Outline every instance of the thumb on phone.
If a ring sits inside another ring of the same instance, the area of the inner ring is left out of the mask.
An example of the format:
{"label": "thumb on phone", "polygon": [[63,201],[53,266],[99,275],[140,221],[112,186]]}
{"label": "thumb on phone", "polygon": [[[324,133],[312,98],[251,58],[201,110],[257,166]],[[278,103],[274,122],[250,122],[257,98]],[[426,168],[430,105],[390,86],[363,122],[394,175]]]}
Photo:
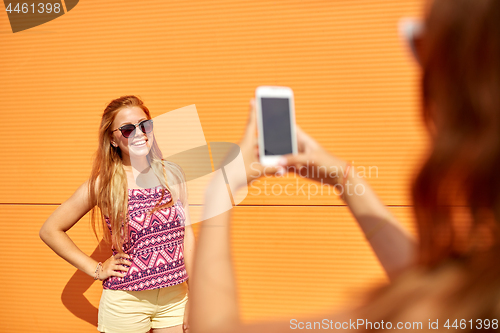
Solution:
{"label": "thumb on phone", "polygon": [[283,166],[295,166],[300,168],[301,166],[306,165],[307,165],[308,157],[306,154],[300,154],[300,153],[295,155],[293,154],[288,154],[284,155],[279,159],[278,164],[278,165]]}

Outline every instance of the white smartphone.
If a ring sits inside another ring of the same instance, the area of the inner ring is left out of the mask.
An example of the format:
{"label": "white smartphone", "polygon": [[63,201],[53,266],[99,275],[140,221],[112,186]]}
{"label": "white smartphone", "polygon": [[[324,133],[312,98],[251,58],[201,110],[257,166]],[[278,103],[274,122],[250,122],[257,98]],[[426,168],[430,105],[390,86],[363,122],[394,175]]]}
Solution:
{"label": "white smartphone", "polygon": [[281,156],[287,154],[297,154],[297,142],[295,126],[294,101],[293,91],[289,87],[267,86],[261,86],[256,89],[255,97],[258,127],[258,138],[260,161],[261,165],[276,165]]}

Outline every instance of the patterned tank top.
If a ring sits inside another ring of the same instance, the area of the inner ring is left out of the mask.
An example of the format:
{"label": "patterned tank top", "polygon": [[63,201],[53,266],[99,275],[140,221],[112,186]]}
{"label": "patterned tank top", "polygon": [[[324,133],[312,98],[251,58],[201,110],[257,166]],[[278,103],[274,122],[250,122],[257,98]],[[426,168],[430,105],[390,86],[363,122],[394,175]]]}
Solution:
{"label": "patterned tank top", "polygon": [[[129,231],[129,239],[123,246],[123,251],[130,256],[131,266],[124,277],[111,277],[103,281],[103,289],[137,291],[154,289],[167,287],[179,284],[186,281],[188,277],[184,261],[184,249],[185,213],[180,199],[173,206],[159,210],[151,214],[147,215],[161,198],[162,186],[148,189],[128,189]],[[171,193],[166,189],[162,204],[170,201]],[[105,220],[111,233],[111,224],[106,216]],[[113,251],[113,255],[118,252]]]}

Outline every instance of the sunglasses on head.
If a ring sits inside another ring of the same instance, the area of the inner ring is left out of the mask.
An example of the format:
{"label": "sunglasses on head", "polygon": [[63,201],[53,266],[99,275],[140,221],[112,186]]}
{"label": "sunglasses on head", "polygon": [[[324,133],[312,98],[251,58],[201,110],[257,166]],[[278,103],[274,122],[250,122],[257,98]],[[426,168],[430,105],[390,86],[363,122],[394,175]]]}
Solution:
{"label": "sunglasses on head", "polygon": [[399,30],[400,34],[403,38],[408,46],[412,54],[416,61],[420,63],[420,45],[425,28],[424,22],[418,19],[410,18],[404,18],[399,21]]}
{"label": "sunglasses on head", "polygon": [[135,135],[135,131],[138,126],[144,134],[150,133],[152,131],[153,127],[153,121],[154,120],[150,119],[148,120],[144,120],[135,125],[133,124],[127,124],[120,127],[112,131],[112,133],[118,130],[120,130],[122,134],[125,138],[129,138],[131,136]]}

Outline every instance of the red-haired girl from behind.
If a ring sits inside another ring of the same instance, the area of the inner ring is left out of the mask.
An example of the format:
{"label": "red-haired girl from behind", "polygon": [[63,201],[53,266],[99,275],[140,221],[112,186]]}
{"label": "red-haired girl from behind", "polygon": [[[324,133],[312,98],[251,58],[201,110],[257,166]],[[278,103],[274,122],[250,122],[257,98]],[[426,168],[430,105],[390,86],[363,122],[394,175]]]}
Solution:
{"label": "red-haired girl from behind", "polygon": [[[345,195],[344,199],[392,280],[390,284],[368,295],[364,306],[316,318],[301,318],[302,322],[321,322],[325,317],[335,323],[357,322],[358,318],[373,324],[353,327],[357,331],[377,331],[383,329],[416,329],[430,330],[447,331],[459,327],[461,332],[471,331],[498,330],[500,317],[500,23],[500,0],[434,0],[429,8],[418,48],[418,58],[422,67],[422,93],[423,117],[432,138],[432,146],[428,157],[413,184],[413,200],[420,241],[416,245],[402,232],[398,233],[397,223],[365,181],[356,177],[356,173],[349,173],[347,179],[331,178],[325,173],[314,180],[332,184],[362,184],[367,189],[364,195]],[[193,278],[190,283],[195,296],[191,299],[191,330],[196,333],[258,332],[263,333],[296,332],[298,327],[287,321],[244,325],[239,318],[235,284],[231,265],[228,232],[202,227],[199,237]],[[289,170],[312,164],[317,170],[346,169],[346,162],[328,152],[311,137],[298,128],[300,154],[288,156],[282,165]],[[247,168],[247,181],[255,179],[258,162],[255,135],[255,115],[252,110],[246,132],[240,144]],[[230,211],[202,223],[230,226]],[[210,196],[206,196],[205,205],[213,201],[214,185]],[[324,327],[317,327],[307,332],[325,332]],[[219,272],[217,281],[203,277],[213,276],[215,271]],[[205,265],[209,258],[218,265]],[[268,169],[269,173],[278,172],[280,168]],[[354,329],[350,324],[341,330]]]}

